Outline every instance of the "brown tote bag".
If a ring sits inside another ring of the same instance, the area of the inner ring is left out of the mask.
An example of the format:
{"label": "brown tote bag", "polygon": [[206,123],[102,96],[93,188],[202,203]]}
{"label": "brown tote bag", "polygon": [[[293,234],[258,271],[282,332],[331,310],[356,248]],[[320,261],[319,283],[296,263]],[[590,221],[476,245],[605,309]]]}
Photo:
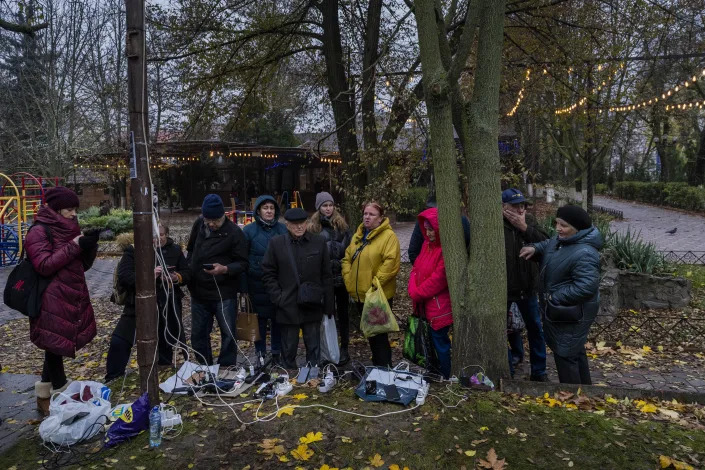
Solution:
{"label": "brown tote bag", "polygon": [[[261,339],[259,329],[258,318],[257,314],[252,311],[252,304],[249,295],[241,295],[240,302],[238,302],[238,307],[239,311],[237,315],[236,328],[236,335],[237,339],[252,342],[258,341]],[[244,299],[244,310],[242,307],[242,299]]]}

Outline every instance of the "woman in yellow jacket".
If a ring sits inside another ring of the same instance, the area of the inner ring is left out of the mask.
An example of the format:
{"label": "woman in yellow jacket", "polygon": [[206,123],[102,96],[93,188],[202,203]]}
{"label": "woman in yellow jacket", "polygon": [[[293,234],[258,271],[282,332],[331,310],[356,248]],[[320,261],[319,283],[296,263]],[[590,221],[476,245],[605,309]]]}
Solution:
{"label": "woman in yellow jacket", "polygon": [[[357,229],[341,263],[342,273],[347,290],[361,313],[364,304],[366,293],[370,288],[375,277],[379,280],[385,295],[391,307],[396,289],[396,277],[400,268],[400,244],[390,225],[388,218],[384,217],[384,208],[372,200],[364,205],[363,222]],[[372,353],[372,361],[375,366],[391,366],[391,350],[387,332],[373,336],[368,339]]]}

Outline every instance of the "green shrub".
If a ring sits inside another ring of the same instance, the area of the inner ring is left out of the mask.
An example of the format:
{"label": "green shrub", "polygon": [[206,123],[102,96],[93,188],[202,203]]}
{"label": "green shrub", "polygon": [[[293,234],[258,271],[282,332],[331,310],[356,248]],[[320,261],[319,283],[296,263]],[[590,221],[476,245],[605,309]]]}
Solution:
{"label": "green shrub", "polygon": [[78,214],[78,218],[82,228],[106,228],[111,230],[115,235],[126,232],[132,231],[133,225],[133,218],[132,211],[121,209],[112,209],[108,215],[100,216],[98,207],[92,207]]}
{"label": "green shrub", "polygon": [[599,183],[595,185],[595,194],[603,195],[608,193],[608,188],[607,184],[606,184]]}
{"label": "green shrub", "polygon": [[426,202],[428,198],[429,190],[425,187],[410,187],[405,193],[400,202],[399,210],[398,210],[397,215],[404,219],[414,220],[419,213],[426,209]]}
{"label": "green shrub", "polygon": [[626,233],[616,233],[612,234],[608,249],[608,253],[613,259],[618,268],[634,272],[653,274],[662,273],[668,271],[668,266],[662,254],[657,251],[656,247],[653,243],[642,241],[638,233],[633,235],[628,229]]}
{"label": "green shrub", "polygon": [[618,197],[629,200],[633,200],[658,205],[665,205],[682,209],[688,210],[705,212],[705,188],[690,186],[686,183],[679,182],[671,183],[654,182],[656,183],[627,181],[615,183],[614,194]]}

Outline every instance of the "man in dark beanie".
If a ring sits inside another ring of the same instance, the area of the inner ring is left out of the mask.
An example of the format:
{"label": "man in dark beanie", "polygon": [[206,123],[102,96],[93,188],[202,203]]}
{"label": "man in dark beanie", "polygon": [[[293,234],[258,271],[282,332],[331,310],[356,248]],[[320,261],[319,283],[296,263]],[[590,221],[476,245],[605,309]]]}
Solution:
{"label": "man in dark beanie", "polygon": [[[507,278],[507,310],[509,311],[512,303],[516,303],[526,326],[529,343],[531,370],[530,379],[536,381],[549,381],[546,372],[546,345],[542,326],[537,294],[539,273],[537,264],[520,258],[519,253],[523,246],[530,243],[536,243],[547,239],[548,235],[538,226],[534,217],[526,212],[528,201],[518,189],[511,188],[502,192],[502,209],[504,225],[504,232]],[[514,366],[523,360],[524,350],[521,330],[508,333],[511,352],[510,371],[514,375]]]}
{"label": "man in dark beanie", "polygon": [[303,337],[306,348],[306,362],[313,366],[319,364],[320,324],[324,313],[331,317],[334,312],[333,278],[327,245],[323,237],[306,231],[307,212],[300,208],[288,209],[285,216],[288,233],[277,236],[271,239],[262,262],[262,279],[271,297],[272,303],[277,307],[276,320],[280,327],[281,334],[282,362],[287,369],[297,369],[296,356],[299,339],[299,330],[303,330]]}
{"label": "man in dark beanie", "polygon": [[240,281],[239,276],[247,270],[248,256],[247,242],[241,229],[226,217],[223,203],[219,195],[209,194],[203,199],[202,214],[193,225],[187,246],[187,262],[192,276],[188,286],[191,296],[192,326],[191,339],[193,348],[197,353],[199,362],[211,365],[213,361],[210,337],[215,316],[221,331],[221,346],[218,363],[223,366],[234,366],[237,362],[236,326],[237,304],[237,292]]}

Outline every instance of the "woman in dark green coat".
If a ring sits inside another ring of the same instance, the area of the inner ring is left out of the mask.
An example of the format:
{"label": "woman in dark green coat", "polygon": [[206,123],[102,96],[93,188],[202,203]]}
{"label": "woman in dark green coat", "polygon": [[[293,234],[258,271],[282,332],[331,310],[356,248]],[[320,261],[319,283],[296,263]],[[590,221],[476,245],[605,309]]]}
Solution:
{"label": "woman in dark green coat", "polygon": [[584,345],[590,328],[596,317],[599,307],[600,261],[599,251],[603,243],[601,234],[592,224],[590,217],[583,209],[577,206],[565,206],[558,209],[556,220],[557,237],[522,248],[519,256],[525,259],[533,259],[540,262],[540,289],[546,296],[546,303],[548,310],[553,305],[564,307],[573,306],[583,310],[578,321],[557,321],[554,315],[544,316],[544,330],[547,344],[553,351],[560,383],[591,384],[588,362]]}

